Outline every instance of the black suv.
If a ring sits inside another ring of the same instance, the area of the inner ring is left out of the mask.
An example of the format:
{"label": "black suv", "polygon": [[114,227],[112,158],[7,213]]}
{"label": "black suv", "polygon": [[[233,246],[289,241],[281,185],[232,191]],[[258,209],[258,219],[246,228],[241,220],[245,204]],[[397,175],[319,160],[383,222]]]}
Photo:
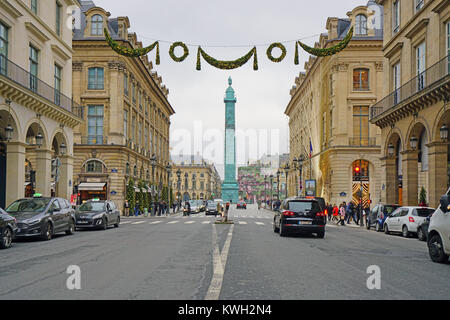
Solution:
{"label": "black suv", "polygon": [[7,214],[7,213],[0,208],[0,249],[6,249],[10,247],[17,231],[17,228],[16,219]]}
{"label": "black suv", "polygon": [[74,212],[69,202],[66,199],[50,197],[43,197],[37,195],[32,198],[25,198],[17,200],[10,205],[6,210],[8,214],[16,218],[17,222],[18,230],[16,234],[16,238],[20,238],[39,237],[43,240],[51,240],[54,234],[64,232],[68,235],[73,235],[75,227]]}
{"label": "black suv", "polygon": [[95,199],[87,201],[78,207],[75,214],[76,218],[76,228],[99,228],[105,230],[107,229],[109,225],[113,224],[115,228],[119,227],[120,221],[120,212],[117,207],[113,201],[108,201],[102,200]]}
{"label": "black suv", "polygon": [[317,238],[324,238],[325,234],[326,215],[318,199],[301,197],[286,198],[281,204],[280,211],[275,213],[273,224],[274,232],[279,232],[280,236],[284,236],[289,233],[298,233],[317,234]]}

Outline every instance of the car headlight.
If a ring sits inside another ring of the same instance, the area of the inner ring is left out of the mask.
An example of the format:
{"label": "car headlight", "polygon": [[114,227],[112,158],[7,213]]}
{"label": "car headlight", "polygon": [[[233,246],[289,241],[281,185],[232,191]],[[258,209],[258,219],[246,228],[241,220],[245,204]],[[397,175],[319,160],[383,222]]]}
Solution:
{"label": "car headlight", "polygon": [[99,219],[103,217],[103,214],[98,214],[94,216],[93,219]]}
{"label": "car headlight", "polygon": [[30,225],[34,225],[35,224],[40,223],[41,220],[39,219],[34,219],[36,220],[27,221],[26,224]]}

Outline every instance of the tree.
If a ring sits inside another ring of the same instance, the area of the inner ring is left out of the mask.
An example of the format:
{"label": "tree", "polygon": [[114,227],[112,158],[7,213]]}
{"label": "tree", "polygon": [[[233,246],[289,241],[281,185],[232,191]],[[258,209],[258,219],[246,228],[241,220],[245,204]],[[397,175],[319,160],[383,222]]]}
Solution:
{"label": "tree", "polygon": [[427,207],[428,206],[427,201],[427,193],[424,187],[422,185],[419,197],[419,206]]}
{"label": "tree", "polygon": [[143,182],[141,179],[138,183],[139,193],[138,192],[139,209],[142,214],[144,211],[144,194],[143,189],[144,187]]}
{"label": "tree", "polygon": [[130,208],[130,212],[134,212],[135,204],[135,197],[134,180],[131,178],[130,178],[127,185],[126,197],[128,201]]}

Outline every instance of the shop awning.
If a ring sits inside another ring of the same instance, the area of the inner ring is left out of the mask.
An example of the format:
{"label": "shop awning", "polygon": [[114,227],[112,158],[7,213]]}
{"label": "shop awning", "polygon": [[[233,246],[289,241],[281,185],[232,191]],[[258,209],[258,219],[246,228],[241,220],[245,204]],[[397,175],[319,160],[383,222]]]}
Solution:
{"label": "shop awning", "polygon": [[103,187],[104,187],[106,183],[80,183],[78,187],[78,190],[81,191],[103,191]]}

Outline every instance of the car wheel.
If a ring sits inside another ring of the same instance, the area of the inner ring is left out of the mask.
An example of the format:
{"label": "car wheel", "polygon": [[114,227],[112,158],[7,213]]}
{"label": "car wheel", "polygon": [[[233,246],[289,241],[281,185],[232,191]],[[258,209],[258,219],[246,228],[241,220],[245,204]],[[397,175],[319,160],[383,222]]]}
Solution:
{"label": "car wheel", "polygon": [[370,225],[369,220],[366,220],[366,229],[369,230],[370,230]]}
{"label": "car wheel", "polygon": [[3,232],[2,237],[0,243],[0,249],[7,249],[11,247],[13,236],[13,234],[10,228],[8,227],[6,227]]}
{"label": "car wheel", "polygon": [[388,230],[388,226],[389,225],[385,224],[384,229],[385,234],[389,235],[390,233],[389,228]]}
{"label": "car wheel", "polygon": [[107,230],[108,226],[108,222],[106,218],[103,218],[102,221],[102,230]]}
{"label": "car wheel", "polygon": [[324,238],[325,234],[325,231],[320,231],[322,232],[318,232],[317,235],[318,238]]}
{"label": "car wheel", "polygon": [[53,227],[51,223],[49,222],[48,221],[46,228],[44,229],[44,233],[42,235],[42,240],[47,241],[51,240],[53,236]]}
{"label": "car wheel", "polygon": [[377,221],[376,224],[376,230],[377,232],[381,232],[382,231],[379,223]]}
{"label": "car wheel", "polygon": [[71,219],[70,218],[68,230],[66,230],[66,235],[73,235],[75,231],[74,221]]}
{"label": "car wheel", "polygon": [[426,241],[426,237],[424,232],[422,228],[420,227],[419,227],[417,232],[418,238],[421,241]]}
{"label": "car wheel", "polygon": [[286,232],[284,228],[283,227],[282,223],[280,221],[279,231],[280,237],[284,237],[286,236]]}
{"label": "car wheel", "polygon": [[114,225],[115,228],[118,228],[120,223],[120,216],[119,218],[118,216],[117,221]]}
{"label": "car wheel", "polygon": [[406,225],[404,227],[403,225],[402,232],[403,237],[408,238],[410,237],[410,231],[409,233],[408,229]]}
{"label": "car wheel", "polygon": [[448,260],[449,256],[448,256],[444,253],[443,248],[441,237],[437,234],[435,234],[429,239],[428,243],[429,255],[433,262],[442,263],[446,262]]}
{"label": "car wheel", "polygon": [[273,229],[275,233],[278,233],[279,232],[279,228],[276,227],[276,224],[274,220],[273,223]]}

